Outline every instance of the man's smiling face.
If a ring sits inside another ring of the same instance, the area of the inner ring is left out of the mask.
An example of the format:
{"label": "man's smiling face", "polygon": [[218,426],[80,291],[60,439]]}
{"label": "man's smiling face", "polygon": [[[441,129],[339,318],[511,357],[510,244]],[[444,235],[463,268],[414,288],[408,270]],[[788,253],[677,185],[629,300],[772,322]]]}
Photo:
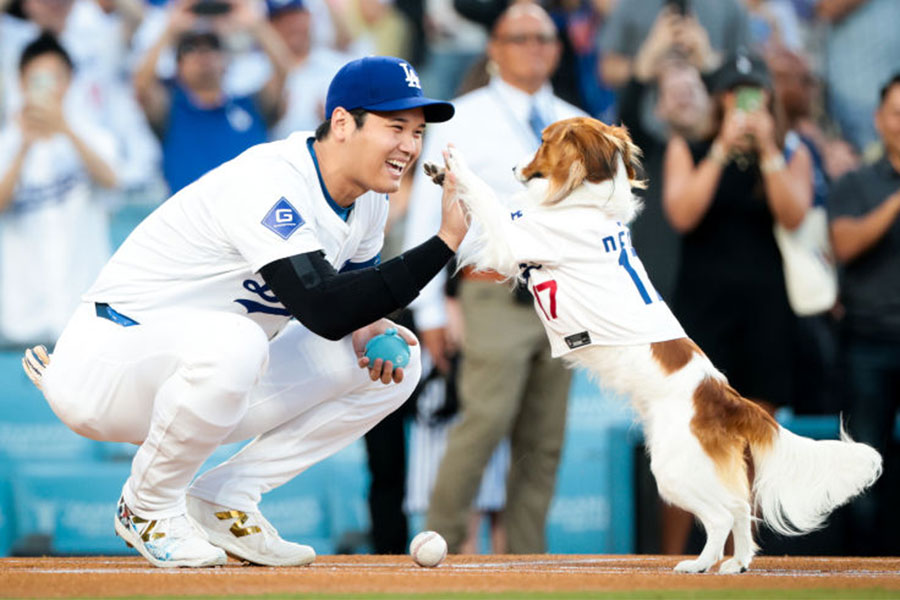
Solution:
{"label": "man's smiling face", "polygon": [[421,107],[405,110],[386,112],[370,112],[362,125],[350,135],[346,152],[354,158],[354,170],[351,176],[360,187],[385,194],[396,192],[399,188],[403,174],[418,157],[422,148],[422,140],[425,127],[424,111]]}

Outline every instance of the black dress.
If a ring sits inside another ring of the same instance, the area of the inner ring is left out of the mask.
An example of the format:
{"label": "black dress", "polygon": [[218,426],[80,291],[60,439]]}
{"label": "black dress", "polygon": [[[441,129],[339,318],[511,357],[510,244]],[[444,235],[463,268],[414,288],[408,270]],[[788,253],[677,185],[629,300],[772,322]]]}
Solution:
{"label": "black dress", "polygon": [[[781,257],[773,235],[774,218],[766,200],[762,176],[756,163],[740,166],[733,161],[724,170],[710,207],[697,227],[684,235],[682,241],[681,267],[676,282],[672,308],[688,335],[697,342],[742,396],[778,405],[791,404],[793,345],[795,319],[787,300]],[[695,165],[708,153],[710,141],[691,145]]]}

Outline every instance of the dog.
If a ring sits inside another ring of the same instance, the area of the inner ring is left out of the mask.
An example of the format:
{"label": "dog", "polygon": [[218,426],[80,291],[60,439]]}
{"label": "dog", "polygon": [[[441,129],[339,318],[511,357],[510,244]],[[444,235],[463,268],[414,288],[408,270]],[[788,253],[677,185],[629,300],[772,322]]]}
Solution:
{"label": "dog", "polygon": [[[758,405],[742,397],[683,330],[652,285],[632,245],[628,226],[641,207],[631,188],[645,185],[637,179],[641,155],[624,128],[581,117],[557,122],[544,129],[540,147],[532,158],[513,170],[525,187],[523,192],[512,198],[513,212],[498,200],[493,191],[469,169],[461,155],[451,146],[445,154],[445,167],[427,163],[425,172],[438,183],[452,173],[458,196],[474,225],[460,253],[459,266],[493,271],[526,282],[549,338],[553,355],[588,370],[600,383],[629,397],[643,428],[652,471],[663,499],[692,513],[704,527],[707,539],[699,557],[677,563],[675,572],[705,572],[721,560],[728,534],[733,533],[734,555],[720,565],[718,573],[746,572],[757,550],[752,531],[755,511],[774,532],[795,536],[821,527],[830,512],[868,488],[881,474],[882,456],[870,446],[852,441],[841,426],[841,440],[816,441],[793,434],[779,424]],[[754,471],[751,489],[745,452],[748,448]]]}

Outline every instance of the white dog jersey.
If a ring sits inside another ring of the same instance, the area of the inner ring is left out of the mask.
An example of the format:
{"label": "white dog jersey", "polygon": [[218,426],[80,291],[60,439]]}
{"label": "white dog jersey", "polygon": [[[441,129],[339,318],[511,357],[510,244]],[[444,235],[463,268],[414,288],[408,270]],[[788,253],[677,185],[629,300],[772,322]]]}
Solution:
{"label": "white dog jersey", "polygon": [[138,322],[151,317],[153,311],[177,307],[242,313],[259,324],[271,339],[291,317],[258,274],[259,269],[275,260],[321,249],[330,263],[339,271],[347,262],[362,263],[373,260],[380,252],[388,209],[387,196],[370,191],[357,198],[346,222],[339,216],[324,195],[308,143],[312,132],[296,132],[286,140],[255,146],[180,191],[142,222],[113,256],[83,299],[106,304]]}
{"label": "white dog jersey", "polygon": [[526,280],[538,313],[546,329],[554,358],[588,345],[636,345],[685,337],[684,331],[662,298],[653,287],[631,243],[630,231],[624,223],[608,218],[595,206],[573,204],[566,206],[524,208],[513,213],[509,241],[514,255],[520,259],[520,276]]}

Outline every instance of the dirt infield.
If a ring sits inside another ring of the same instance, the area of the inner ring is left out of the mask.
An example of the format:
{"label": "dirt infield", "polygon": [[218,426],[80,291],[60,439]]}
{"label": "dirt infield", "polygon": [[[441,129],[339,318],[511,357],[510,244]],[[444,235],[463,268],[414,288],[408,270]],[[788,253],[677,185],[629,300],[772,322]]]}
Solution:
{"label": "dirt infield", "polygon": [[227,595],[369,593],[402,594],[445,592],[539,592],[641,590],[804,589],[876,589],[900,591],[900,558],[757,557],[750,572],[740,575],[679,575],[670,571],[680,557],[663,556],[586,556],[564,555],[507,556],[452,556],[436,569],[419,568],[406,556],[320,556],[313,566],[300,568],[274,568],[254,567],[235,562],[215,569],[153,569],[140,557],[0,558],[0,597],[109,597],[183,595]]}

